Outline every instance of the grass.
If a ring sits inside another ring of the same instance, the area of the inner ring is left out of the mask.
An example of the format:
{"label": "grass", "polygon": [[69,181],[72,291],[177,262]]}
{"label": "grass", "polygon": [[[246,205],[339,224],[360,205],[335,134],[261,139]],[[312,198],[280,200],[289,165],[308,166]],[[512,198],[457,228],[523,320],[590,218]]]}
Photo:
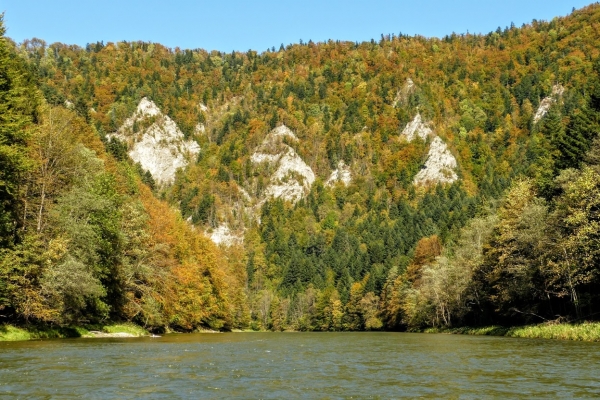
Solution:
{"label": "grass", "polygon": [[429,333],[441,333],[458,334],[477,335],[502,336],[524,338],[533,338],[552,339],[581,341],[600,342],[600,322],[584,322],[576,324],[563,323],[559,324],[553,323],[513,327],[492,326],[482,327],[439,328],[429,328],[423,331]]}
{"label": "grass", "polygon": [[32,339],[31,333],[23,329],[19,328],[9,325],[2,325],[0,328],[0,341],[13,341],[28,340]]}
{"label": "grass", "polygon": [[131,334],[135,336],[146,336],[150,333],[145,329],[139,326],[132,323],[124,323],[122,324],[118,324],[106,325],[102,327],[101,331],[108,333],[127,333]]}
{"label": "grass", "polygon": [[596,322],[585,322],[578,324],[543,324],[512,328],[509,332],[511,337],[528,337],[550,339],[585,341],[600,342],[600,323]]}
{"label": "grass", "polygon": [[90,326],[83,327],[81,326],[56,327],[42,326],[36,326],[32,325],[21,327],[10,325],[0,325],[0,341],[17,341],[43,339],[73,338],[86,337],[94,337],[89,331],[96,330],[108,333],[119,333],[121,332],[128,333],[134,336],[145,336],[149,335],[148,331],[137,325],[130,323],[122,323],[118,324]]}
{"label": "grass", "polygon": [[82,337],[88,333],[87,329],[80,327],[56,327],[38,326],[18,327],[11,325],[0,325],[0,341],[15,341],[41,339],[70,338]]}
{"label": "grass", "polygon": [[[478,327],[438,328],[429,328],[424,330],[425,333],[438,333],[513,337],[524,338],[535,338],[600,342],[600,322],[585,322],[577,324],[570,324],[566,323],[558,324],[543,324],[513,327],[494,326]],[[79,327],[59,327],[37,326],[18,327],[11,325],[0,325],[0,341],[17,341],[43,339],[91,337],[90,330],[96,330],[108,333],[117,333],[122,332],[137,336],[145,336],[149,335],[148,331],[141,327],[132,323],[112,323],[114,324]]]}

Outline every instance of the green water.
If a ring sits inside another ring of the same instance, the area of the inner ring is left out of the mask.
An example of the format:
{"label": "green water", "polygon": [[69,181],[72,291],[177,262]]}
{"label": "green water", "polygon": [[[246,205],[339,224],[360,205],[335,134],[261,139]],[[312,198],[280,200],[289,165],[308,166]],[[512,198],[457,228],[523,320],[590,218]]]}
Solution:
{"label": "green water", "polygon": [[600,344],[560,341],[430,334],[382,333],[229,333],[225,334],[177,334],[156,338],[122,339],[82,339],[0,343],[0,398],[81,398],[98,399],[161,398],[252,398],[416,398],[600,398]]}

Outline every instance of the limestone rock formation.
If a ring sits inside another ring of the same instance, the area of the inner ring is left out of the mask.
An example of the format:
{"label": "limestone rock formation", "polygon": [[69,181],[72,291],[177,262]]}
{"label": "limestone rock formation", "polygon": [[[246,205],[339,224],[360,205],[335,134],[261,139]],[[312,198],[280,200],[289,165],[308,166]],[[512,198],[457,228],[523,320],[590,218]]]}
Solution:
{"label": "limestone rock formation", "polygon": [[413,181],[415,185],[430,183],[452,183],[458,179],[456,172],[457,162],[455,158],[448,149],[446,143],[444,143],[442,139],[436,136],[431,143],[427,159],[423,169],[421,169],[415,177]]}
{"label": "limestone rock formation", "polygon": [[406,137],[407,141],[413,141],[417,137],[421,138],[422,140],[426,140],[429,135],[433,132],[426,123],[423,122],[419,112],[413,119],[413,120],[407,124],[401,134],[402,136]]}
{"label": "limestone rock formation", "polygon": [[326,186],[332,186],[338,182],[342,182],[346,187],[350,184],[352,180],[352,174],[349,166],[346,165],[343,160],[340,160],[338,164],[336,169],[332,172],[330,176],[325,183]]}
{"label": "limestone rock formation", "polygon": [[295,203],[303,197],[310,189],[315,180],[315,176],[312,170],[295,151],[292,147],[284,143],[283,138],[294,141],[298,140],[294,133],[283,124],[270,132],[259,147],[251,157],[251,161],[255,164],[266,163],[275,168],[275,172],[271,176],[269,183],[264,192],[263,199],[271,198],[281,198]]}
{"label": "limestone rock formation", "polygon": [[539,122],[547,113],[554,102],[556,102],[557,98],[561,96],[564,92],[565,88],[558,84],[553,86],[552,92],[551,96],[545,98],[541,101],[539,106],[534,116],[533,121],[535,123]]}
{"label": "limestone rock formation", "polygon": [[186,140],[183,134],[172,119],[162,113],[156,104],[147,98],[142,98],[134,114],[128,118],[117,132],[109,136],[114,137],[126,143],[129,149],[128,153],[132,160],[140,163],[143,169],[149,171],[156,182],[160,185],[170,185],[174,180],[177,169],[187,166],[189,159],[197,155],[201,149],[194,140]]}
{"label": "limestone rock formation", "polygon": [[217,228],[213,229],[211,233],[206,233],[213,242],[218,245],[231,246],[235,244],[239,244],[243,242],[243,237],[231,231],[229,227],[225,224],[220,224]]}
{"label": "limestone rock formation", "polygon": [[458,177],[455,171],[457,167],[457,163],[456,159],[449,150],[445,142],[439,137],[435,135],[427,123],[423,122],[420,114],[417,114],[411,122],[407,124],[401,134],[410,142],[418,138],[425,140],[429,137],[433,138],[430,144],[426,162],[423,168],[418,172],[413,181],[414,185],[420,185],[434,183],[451,183],[457,180]]}
{"label": "limestone rock formation", "polygon": [[414,91],[416,87],[414,83],[411,78],[407,78],[407,79],[403,87],[397,92],[394,100],[392,104],[393,107],[397,107],[398,105],[403,104],[407,102],[410,94]]}

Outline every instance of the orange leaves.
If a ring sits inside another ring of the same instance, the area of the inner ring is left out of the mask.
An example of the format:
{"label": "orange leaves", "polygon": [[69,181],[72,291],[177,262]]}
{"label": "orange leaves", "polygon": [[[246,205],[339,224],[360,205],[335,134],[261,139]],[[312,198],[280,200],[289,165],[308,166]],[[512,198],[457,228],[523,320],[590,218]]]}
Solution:
{"label": "orange leaves", "polygon": [[416,246],[412,263],[408,267],[406,273],[407,279],[415,284],[421,279],[421,270],[423,266],[436,260],[436,257],[440,256],[442,251],[442,243],[437,235],[433,235],[431,236],[420,239]]}
{"label": "orange leaves", "polygon": [[212,326],[229,324],[227,290],[224,272],[220,268],[219,263],[227,264],[227,261],[213,243],[195,231],[174,211],[165,203],[155,199],[147,187],[141,186],[140,190],[143,202],[149,216],[149,227],[151,239],[150,247],[152,248],[155,267],[165,269],[167,274],[166,280],[158,283],[157,291],[162,295],[162,307],[165,318],[168,324],[187,330],[208,324]]}
{"label": "orange leaves", "polygon": [[257,119],[251,119],[249,122],[249,131],[250,135],[256,135],[254,134],[259,133],[264,130],[265,130],[266,126],[264,122]]}
{"label": "orange leaves", "polygon": [[192,264],[181,264],[174,267],[171,271],[173,279],[168,286],[168,290],[169,295],[164,305],[165,313],[168,321],[172,324],[187,330],[190,330],[201,325],[211,314],[214,301],[211,295],[210,285],[199,266]]}

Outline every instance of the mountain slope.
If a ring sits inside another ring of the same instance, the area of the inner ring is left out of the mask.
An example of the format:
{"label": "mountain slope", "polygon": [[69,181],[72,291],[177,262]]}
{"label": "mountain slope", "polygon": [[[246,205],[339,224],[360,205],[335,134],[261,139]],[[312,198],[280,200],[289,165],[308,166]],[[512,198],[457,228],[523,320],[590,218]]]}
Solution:
{"label": "mountain slope", "polygon": [[[576,200],[565,193],[580,192],[584,178],[575,186],[566,185],[569,168],[581,172],[598,130],[598,94],[597,85],[600,7],[593,4],[566,17],[497,30],[485,35],[449,35],[441,39],[390,35],[361,43],[333,41],[290,45],[277,51],[229,53],[168,49],[155,43],[96,43],[86,47],[26,42],[17,48],[48,102],[60,108],[67,100],[106,142],[112,157],[126,159],[122,147],[109,141],[115,131],[127,142],[132,159],[142,153],[131,150],[140,142],[152,157],[135,158],[163,184],[154,193],[180,210],[183,220],[212,237],[215,242],[228,245],[223,254],[234,254],[248,275],[243,280],[253,327],[276,329],[366,329],[443,324],[476,319],[477,310],[490,321],[525,321],[540,308],[547,319],[554,308],[569,317],[583,312],[574,303],[578,289],[590,295],[595,284],[583,279],[572,288],[563,282],[568,264],[549,243],[562,243],[575,253],[577,246],[560,240],[567,230],[546,219],[561,207],[574,211]],[[554,228],[534,232],[554,232],[556,240],[545,236],[544,252],[528,241],[533,232],[522,229],[533,221],[545,221]],[[165,134],[155,122],[159,111],[175,142],[162,147],[149,139]],[[436,299],[434,293],[450,281],[462,303]],[[523,271],[519,294],[507,289],[513,271]],[[472,259],[465,256],[466,238],[479,235]],[[151,111],[148,119],[135,117],[140,100]],[[513,241],[528,244],[512,253],[510,232],[520,232]],[[167,158],[183,168],[177,173],[158,162]],[[535,307],[522,311],[525,298],[536,298]],[[489,248],[502,243],[506,252],[496,254]],[[512,208],[501,200],[508,193],[507,202],[524,200]],[[523,254],[528,263],[507,262]],[[525,219],[510,219],[513,208]],[[524,266],[544,265],[534,271]]]}

